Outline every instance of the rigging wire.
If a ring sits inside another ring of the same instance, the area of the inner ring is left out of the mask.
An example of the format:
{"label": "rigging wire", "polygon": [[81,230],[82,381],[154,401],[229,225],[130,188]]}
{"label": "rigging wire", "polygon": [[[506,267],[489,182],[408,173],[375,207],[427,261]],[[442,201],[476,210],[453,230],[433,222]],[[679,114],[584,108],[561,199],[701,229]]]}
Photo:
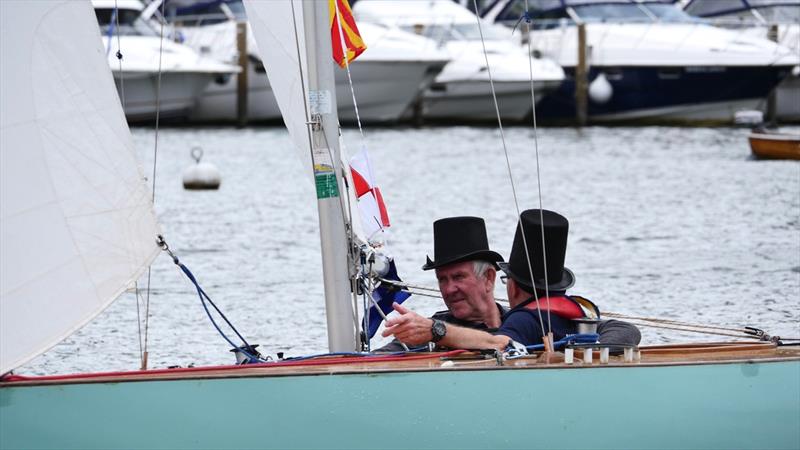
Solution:
{"label": "rigging wire", "polygon": [[[489,80],[490,86],[499,128],[506,164],[516,211],[517,218],[521,219],[520,212],[519,203],[512,171],[504,132],[491,69],[488,58],[481,22],[481,18],[476,14],[476,18]],[[526,258],[532,285],[534,280],[532,268],[531,259],[528,248],[526,235],[524,229],[520,223],[520,227]],[[545,331],[539,304],[539,299],[535,287],[533,287],[534,295],[536,299],[536,305],[543,336],[546,336],[550,330],[549,317],[549,310],[548,313],[548,329]],[[478,11],[477,0],[473,0],[473,5],[476,11]],[[539,176],[537,169],[537,177]]]}
{"label": "rigging wire", "polygon": [[[545,296],[548,309],[547,311],[548,329],[552,331],[550,309],[549,283],[548,281],[546,244],[544,232],[543,204],[542,195],[540,160],[538,141],[538,130],[536,116],[536,111],[535,90],[533,76],[533,63],[531,43],[531,26],[528,3],[528,0],[525,0],[525,15],[529,19],[525,21],[527,33],[527,45],[528,49],[527,53],[529,66],[529,75],[531,95],[532,111],[532,119],[534,143],[536,166],[540,221],[541,225],[541,234],[542,250],[544,266],[545,292]],[[531,279],[533,283],[533,275],[531,272]],[[537,296],[537,305],[539,300]]]}
{"label": "rigging wire", "polygon": [[[114,5],[113,18],[111,27],[116,30],[117,50],[115,54],[118,61],[118,66],[120,89],[119,95],[123,112],[125,112],[126,100],[124,86],[123,55],[121,49],[121,44],[118,1],[114,0]],[[140,365],[143,369],[145,365],[145,356],[142,335],[142,321],[140,307],[140,292],[138,280],[134,282],[137,320],[137,330],[140,358]],[[114,36],[109,36],[109,44],[108,49],[110,52],[111,46],[111,42]],[[149,289],[149,283],[150,269],[148,266],[148,291]],[[113,33],[110,29],[109,35]]]}
{"label": "rigging wire", "polygon": [[[622,314],[608,311],[603,311],[603,316],[619,319],[624,319],[635,325],[639,326],[666,329],[677,331],[755,339],[764,340],[765,334],[761,330],[750,327],[729,327],[714,325],[698,324],[669,319],[654,318]],[[442,298],[438,288],[413,284],[382,278],[377,278],[380,282],[392,285],[415,295],[425,297],[438,299]],[[502,303],[509,303],[508,299],[500,297],[495,297],[495,301]],[[779,339],[789,341],[800,340],[800,338],[788,337],[782,337]]]}
{"label": "rigging wire", "polygon": [[[162,70],[163,45],[164,37],[164,8],[166,1],[161,4],[161,13],[162,17],[160,21],[160,39],[158,65],[158,71],[156,89],[156,111],[154,141],[154,150],[152,180],[152,195],[151,199],[153,206],[155,206],[156,190],[157,160],[159,136],[160,112],[160,101]],[[143,356],[142,361],[142,369],[147,369],[147,357],[148,353],[147,348],[149,336],[149,313],[151,285],[152,264],[148,269],[146,294],[144,323],[145,323]]]}

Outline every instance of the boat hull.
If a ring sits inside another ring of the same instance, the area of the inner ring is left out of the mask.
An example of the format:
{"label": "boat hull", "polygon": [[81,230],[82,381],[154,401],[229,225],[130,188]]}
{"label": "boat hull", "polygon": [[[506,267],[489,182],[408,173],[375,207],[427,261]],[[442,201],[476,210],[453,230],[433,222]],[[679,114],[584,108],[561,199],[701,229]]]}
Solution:
{"label": "boat hull", "polygon": [[800,160],[800,135],[795,135],[760,133],[754,133],[749,136],[749,141],[753,155],[759,158],[768,159],[785,159]]}
{"label": "boat hull", "polygon": [[[717,124],[732,123],[735,112],[743,108],[764,110],[766,106],[766,96],[790,71],[786,67],[608,67],[593,66],[589,74],[589,81],[594,80],[601,72],[605,74],[611,86],[611,97],[604,104],[589,97],[588,106],[588,118],[590,122],[601,123]],[[543,119],[557,122],[574,120],[576,115],[575,96],[574,67],[564,67],[567,78],[561,87],[537,104],[537,115]]]}
{"label": "boat hull", "polygon": [[[359,61],[350,66],[360,118],[363,122],[383,123],[399,121],[404,112],[410,109],[420,90],[429,85],[447,61]],[[237,76],[230,76],[211,84],[198,98],[197,103],[190,114],[190,122],[229,122],[237,120]],[[281,121],[281,114],[266,75],[260,62],[251,60],[248,70],[248,121]],[[344,122],[355,122],[356,118],[353,105],[353,99],[345,70],[336,70],[337,104],[340,120]]]}
{"label": "boat hull", "polygon": [[159,91],[159,78],[157,73],[143,72],[125,72],[121,74],[114,71],[114,78],[118,93],[124,107],[125,115],[129,122],[140,122],[154,120],[158,112],[160,119],[174,119],[186,117],[194,105],[197,97],[213,79],[219,75],[211,73],[193,72],[166,72],[161,74]]}
{"label": "boat hull", "polygon": [[[438,83],[427,90],[423,97],[423,117],[428,120],[439,121],[449,120],[460,121],[489,122],[497,120],[497,113],[492,97],[491,87],[488,81],[482,80]],[[530,80],[520,81],[494,81],[494,87],[501,119],[509,121],[521,121],[530,116],[532,109]],[[559,80],[535,80],[534,85],[537,101],[555,90],[563,82]]]}
{"label": "boat hull", "polygon": [[7,385],[0,388],[0,447],[5,448],[369,448],[536,448],[559,449],[590,448],[752,448],[797,449],[800,445],[800,359],[675,365],[659,365],[527,368],[518,366],[403,370],[330,373],[325,370],[303,375],[281,373],[215,377],[212,373],[179,379],[131,379],[77,384]]}

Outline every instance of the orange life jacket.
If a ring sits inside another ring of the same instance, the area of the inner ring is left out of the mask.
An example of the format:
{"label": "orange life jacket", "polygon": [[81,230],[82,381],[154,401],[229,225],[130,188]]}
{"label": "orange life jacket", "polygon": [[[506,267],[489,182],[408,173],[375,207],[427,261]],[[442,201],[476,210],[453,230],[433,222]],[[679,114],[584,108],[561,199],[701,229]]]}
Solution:
{"label": "orange life jacket", "polygon": [[541,310],[543,313],[548,311],[551,313],[567,319],[590,318],[594,318],[599,319],[600,313],[596,305],[588,299],[577,296],[553,296],[549,297],[540,297],[538,302],[534,300],[523,307],[533,311]]}

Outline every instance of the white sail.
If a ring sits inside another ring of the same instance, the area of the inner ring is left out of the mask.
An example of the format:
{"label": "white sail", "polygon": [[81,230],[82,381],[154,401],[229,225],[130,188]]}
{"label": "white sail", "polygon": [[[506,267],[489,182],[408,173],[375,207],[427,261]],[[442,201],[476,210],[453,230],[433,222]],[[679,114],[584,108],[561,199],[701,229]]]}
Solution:
{"label": "white sail", "polygon": [[356,350],[357,319],[350,300],[352,262],[349,257],[341,179],[342,171],[332,54],[330,36],[330,20],[327,2],[310,0],[271,2],[249,0],[244,3],[272,89],[297,152],[307,173],[313,173],[319,214],[329,351],[335,352]]}
{"label": "white sail", "polygon": [[158,252],[155,240],[158,233],[149,188],[136,163],[133,146],[102,45],[97,22],[90,3],[68,0],[5,1],[0,1],[0,56],[0,276],[0,373],[4,373],[24,363],[53,346],[96,316],[139,277]]}
{"label": "white sail", "polygon": [[280,1],[269,2],[245,1],[247,17],[255,37],[261,58],[267,70],[267,75],[287,129],[306,173],[312,175],[307,122],[307,104],[304,86],[309,82],[301,78],[300,66],[305,75],[309,66],[306,61],[304,27],[302,8],[302,2]]}

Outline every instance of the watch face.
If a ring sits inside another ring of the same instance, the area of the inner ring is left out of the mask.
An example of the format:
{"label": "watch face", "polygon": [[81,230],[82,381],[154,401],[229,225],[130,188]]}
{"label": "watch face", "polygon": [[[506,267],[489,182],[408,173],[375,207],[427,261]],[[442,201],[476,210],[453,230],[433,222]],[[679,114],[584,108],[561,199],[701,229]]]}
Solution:
{"label": "watch face", "polygon": [[438,320],[434,320],[431,330],[433,338],[433,342],[436,342],[445,336],[446,332],[446,327],[444,322]]}

